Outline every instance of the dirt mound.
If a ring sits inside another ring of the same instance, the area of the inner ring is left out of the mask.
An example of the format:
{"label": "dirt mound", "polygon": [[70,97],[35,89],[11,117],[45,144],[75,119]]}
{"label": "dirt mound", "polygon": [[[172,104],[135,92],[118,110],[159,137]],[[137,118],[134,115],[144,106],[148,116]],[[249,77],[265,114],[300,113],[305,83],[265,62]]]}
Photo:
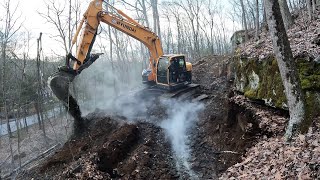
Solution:
{"label": "dirt mound", "polygon": [[[219,86],[216,84],[218,82],[220,77],[228,76],[230,72],[228,70],[229,61],[229,57],[227,56],[216,56],[212,55],[210,56],[206,56],[199,59],[193,64],[193,81],[196,83],[202,85],[200,86],[206,90],[210,91]],[[223,83],[222,86],[224,85]]]}
{"label": "dirt mound", "polygon": [[83,136],[79,137],[74,137],[65,144],[63,148],[58,151],[41,165],[24,175],[21,179],[30,178],[41,179],[45,178],[54,179],[58,178],[103,179],[117,178],[130,179],[174,179],[178,177],[172,159],[169,144],[164,138],[164,134],[160,128],[148,123],[128,124],[122,119],[115,117],[106,117],[100,113],[93,113],[87,116],[90,125],[87,132],[84,132]]}

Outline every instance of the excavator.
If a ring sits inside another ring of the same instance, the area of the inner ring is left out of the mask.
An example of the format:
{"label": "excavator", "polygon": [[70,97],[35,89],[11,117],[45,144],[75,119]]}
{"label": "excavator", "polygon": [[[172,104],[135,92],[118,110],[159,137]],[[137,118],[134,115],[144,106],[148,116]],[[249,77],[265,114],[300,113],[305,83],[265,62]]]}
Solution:
{"label": "excavator", "polygon": [[[109,4],[103,0],[92,0],[82,18],[74,36],[72,41],[72,45],[70,51],[66,57],[66,65],[58,68],[60,69],[49,78],[49,86],[58,99],[62,101],[67,108],[68,112],[75,118],[75,126],[81,127],[82,121],[83,121],[78,103],[69,92],[69,86],[76,76],[98,59],[101,54],[92,54],[91,51],[97,35],[97,30],[100,23],[104,23],[130,36],[144,44],[148,48],[150,55],[148,69],[142,71],[142,81],[150,86],[166,90],[171,92],[179,89],[180,93],[187,89],[196,87],[196,85],[191,84],[192,74],[192,64],[186,61],[185,55],[179,54],[172,54],[164,55],[159,37],[147,27],[143,26],[120,10]],[[82,28],[81,38],[76,52],[76,56],[72,56],[72,48],[76,42]],[[102,8],[107,6],[107,11]]]}

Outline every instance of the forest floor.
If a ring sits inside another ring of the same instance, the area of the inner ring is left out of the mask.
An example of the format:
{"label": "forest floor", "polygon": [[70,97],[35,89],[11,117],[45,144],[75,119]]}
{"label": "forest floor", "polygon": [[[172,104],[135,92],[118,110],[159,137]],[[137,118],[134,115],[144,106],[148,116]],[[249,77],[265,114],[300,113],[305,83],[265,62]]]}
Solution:
{"label": "forest floor", "polygon": [[[307,11],[303,9],[303,10],[293,12],[294,24],[287,30],[287,34],[290,44],[291,49],[294,57],[304,57],[308,56],[312,60],[317,59],[315,58],[320,58],[319,51],[320,53],[320,10],[316,10],[314,14],[315,19],[311,20],[312,21],[308,20],[308,16]],[[268,55],[273,54],[272,42],[268,32],[265,25],[259,35],[259,40],[254,40],[254,30],[249,32],[251,38],[248,42],[244,43],[239,46],[241,50],[241,54],[249,57],[250,58],[254,57],[260,60],[267,57]]]}
{"label": "forest floor", "polygon": [[51,147],[59,148],[68,140],[72,132],[72,126],[73,122],[64,115],[57,117],[51,118],[45,121],[46,135],[45,139],[43,135],[43,131],[39,129],[39,124],[34,124],[20,130],[20,152],[18,152],[18,136],[17,131],[12,133],[11,141],[13,154],[13,160],[12,160],[10,148],[10,143],[8,135],[4,135],[0,137],[0,165],[1,169],[0,173],[0,177],[6,176],[15,170],[18,170],[19,164],[23,165],[28,162],[38,159],[39,155],[47,150]]}

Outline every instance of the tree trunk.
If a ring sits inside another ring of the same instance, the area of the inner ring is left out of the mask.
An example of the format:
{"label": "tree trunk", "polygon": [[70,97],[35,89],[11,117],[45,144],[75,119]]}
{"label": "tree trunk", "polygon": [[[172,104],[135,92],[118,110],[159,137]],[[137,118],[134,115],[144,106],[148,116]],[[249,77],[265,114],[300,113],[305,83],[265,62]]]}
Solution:
{"label": "tree trunk", "polygon": [[143,13],[145,24],[147,27],[150,27],[147,13],[145,2],[145,0],[142,0],[141,3],[141,5]]}
{"label": "tree trunk", "polygon": [[172,7],[172,9],[169,9],[173,11],[172,13],[175,19],[175,25],[177,33],[177,39],[176,37],[177,45],[177,53],[182,53],[181,42],[181,28],[180,24],[181,24],[180,20],[180,16],[179,12],[175,12],[178,11]]}
{"label": "tree trunk", "polygon": [[26,118],[27,114],[26,106],[24,106],[25,108],[23,110],[24,115],[23,113],[24,119],[23,117],[24,121],[24,125],[27,133],[28,133],[28,126]]}
{"label": "tree trunk", "polygon": [[256,0],[256,15],[255,24],[256,28],[255,37],[256,40],[259,39],[259,0]]}
{"label": "tree trunk", "polygon": [[311,1],[313,0],[306,0],[308,15],[308,19],[309,21],[312,20],[312,14]]}
{"label": "tree trunk", "polygon": [[[110,55],[111,56],[109,56],[111,64],[112,72],[114,74],[116,74],[114,66],[113,55],[113,44],[112,35],[111,28],[109,25],[108,29],[110,44],[110,50],[109,48],[110,52],[109,51]],[[114,94],[117,95],[118,95],[117,86],[115,78],[113,78],[113,82]]]}
{"label": "tree trunk", "polygon": [[316,4],[315,0],[312,0],[312,12],[313,14],[316,13]]}
{"label": "tree trunk", "polygon": [[6,51],[6,43],[3,43],[2,46],[2,61],[3,59],[2,66],[2,85],[3,103],[4,113],[7,124],[7,129],[9,137],[12,137],[12,134],[10,124],[8,112],[7,96],[6,83]]}
{"label": "tree trunk", "polygon": [[286,30],[294,24],[293,19],[291,14],[286,0],[278,0],[279,4],[282,17],[284,25]]}
{"label": "tree trunk", "polygon": [[265,5],[268,23],[270,34],[273,44],[274,53],[275,53],[281,76],[283,84],[285,88],[285,92],[289,109],[290,117],[289,123],[286,130],[285,136],[287,140],[290,140],[300,129],[302,123],[306,118],[304,98],[304,95],[302,91],[298,74],[295,63],[290,46],[281,15],[279,6],[278,1],[274,0],[265,0]]}
{"label": "tree trunk", "polygon": [[249,38],[248,35],[248,31],[246,17],[245,8],[243,2],[243,0],[240,0],[240,1],[242,12],[243,25],[245,29],[245,41],[247,42]]}
{"label": "tree trunk", "polygon": [[21,167],[21,163],[20,150],[20,143],[21,139],[20,132],[20,126],[19,113],[18,116],[14,115],[15,117],[15,122],[17,130],[16,133],[17,131],[18,145],[17,149],[18,155],[19,167]]}
{"label": "tree trunk", "polygon": [[159,0],[151,0],[152,11],[153,13],[154,29],[154,33],[155,31],[158,36],[160,40],[161,38],[160,23],[158,11],[158,5],[157,7],[158,1]]}
{"label": "tree trunk", "polygon": [[39,125],[43,132],[43,136],[46,143],[47,143],[46,132],[44,122],[42,106],[43,106],[42,91],[41,75],[40,70],[40,53],[42,49],[41,45],[41,41],[42,33],[40,33],[40,35],[38,39],[37,40],[37,85],[38,83],[37,92],[37,100],[36,105],[37,107],[38,121],[41,122]]}
{"label": "tree trunk", "polygon": [[263,2],[263,24],[262,22],[263,26],[262,24],[263,27],[261,28],[268,30],[267,19],[266,15],[265,6]]}
{"label": "tree trunk", "polygon": [[69,0],[69,8],[68,23],[68,48],[70,52],[71,48],[71,30],[72,32],[71,27],[71,15],[72,11],[71,8],[72,10],[71,0]]}
{"label": "tree trunk", "polygon": [[[13,156],[12,139],[11,141],[12,134],[10,126],[10,122],[8,114],[8,110],[6,90],[6,53],[7,41],[7,37],[5,34],[4,39],[1,44],[1,47],[2,57],[1,57],[3,62],[2,63],[2,87],[3,101],[4,113],[7,124],[7,129],[9,141],[9,145],[11,156],[11,162],[13,166]],[[9,11],[8,9],[7,11]]]}

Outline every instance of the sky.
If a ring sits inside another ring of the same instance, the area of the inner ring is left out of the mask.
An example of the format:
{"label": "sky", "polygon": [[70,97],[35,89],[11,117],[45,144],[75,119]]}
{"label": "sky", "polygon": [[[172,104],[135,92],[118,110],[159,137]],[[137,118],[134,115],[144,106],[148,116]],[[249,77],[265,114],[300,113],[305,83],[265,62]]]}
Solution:
{"label": "sky", "polygon": [[[54,28],[51,24],[47,23],[45,19],[40,16],[38,12],[46,12],[45,3],[46,0],[11,0],[12,7],[16,6],[18,2],[18,9],[16,18],[20,13],[21,17],[21,21],[23,24],[23,30],[27,30],[31,32],[32,38],[30,45],[30,56],[35,58],[36,52],[36,48],[37,46],[36,39],[41,31],[43,33],[42,38],[43,51],[47,55],[53,55],[58,54],[62,55],[65,53],[63,52],[60,53],[61,49],[57,43],[52,36],[56,30]],[[83,0],[81,5],[84,11],[88,4],[89,4],[90,0]],[[228,0],[224,0],[220,1],[226,6],[228,6]],[[134,4],[134,1],[127,0],[126,2],[131,3],[129,4]],[[64,0],[53,0],[58,3]],[[0,4],[3,5],[5,0],[0,0],[2,1]],[[2,14],[1,12],[3,9],[2,7],[0,14]],[[161,3],[161,0],[158,2]],[[229,20],[230,25],[231,21]]]}
{"label": "sky", "polygon": [[[28,31],[31,33],[30,52],[29,52],[31,57],[35,57],[37,52],[37,43],[36,39],[39,37],[40,31],[42,34],[42,42],[43,50],[45,54],[54,55],[58,54],[62,55],[66,53],[62,52],[60,54],[61,48],[57,48],[57,46],[61,46],[53,39],[53,34],[56,34],[56,30],[54,28],[51,24],[47,23],[45,19],[39,15],[39,12],[45,13],[46,11],[45,0],[11,0],[11,6],[13,10],[18,4],[17,12],[15,17],[20,17],[19,23],[22,23],[21,31]],[[87,3],[85,2],[90,0],[83,0],[85,6],[87,6]],[[64,0],[52,0],[57,2],[61,2]],[[0,15],[3,9],[1,6]],[[4,2],[1,2],[0,4],[3,6]],[[0,0],[3,1],[5,0]]]}

